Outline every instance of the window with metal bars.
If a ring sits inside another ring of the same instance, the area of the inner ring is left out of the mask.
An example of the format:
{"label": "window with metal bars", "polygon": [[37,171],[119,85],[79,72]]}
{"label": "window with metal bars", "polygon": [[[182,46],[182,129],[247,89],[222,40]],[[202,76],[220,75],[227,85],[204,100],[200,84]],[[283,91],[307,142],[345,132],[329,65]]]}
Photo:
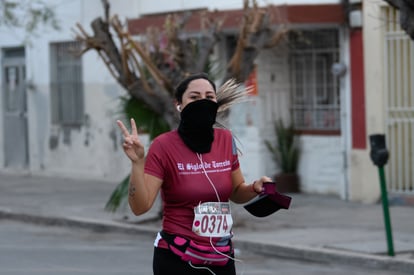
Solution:
{"label": "window with metal bars", "polygon": [[70,41],[72,42],[65,42],[53,43],[50,45],[51,59],[51,97],[52,119],[52,123],[68,127],[78,127],[82,125],[84,114],[84,99],[82,73],[82,61],[80,56],[76,54],[80,48],[80,42]]}
{"label": "window with metal bars", "polygon": [[339,33],[338,29],[319,29],[315,30],[306,30],[291,32],[289,39],[290,44],[289,55],[290,80],[292,101],[292,118],[296,130],[340,130],[340,93],[339,80],[331,72],[331,68],[334,63],[339,62]]}
{"label": "window with metal bars", "polygon": [[399,11],[390,6],[384,6],[382,9],[383,24],[381,25],[383,34],[384,50],[383,62],[384,66],[384,77],[379,81],[383,80],[384,94],[385,117],[384,124],[386,131],[386,137],[389,150],[391,152],[389,161],[385,168],[386,170],[386,178],[389,191],[395,194],[414,195],[414,91],[414,43],[401,27],[399,21],[400,15]]}

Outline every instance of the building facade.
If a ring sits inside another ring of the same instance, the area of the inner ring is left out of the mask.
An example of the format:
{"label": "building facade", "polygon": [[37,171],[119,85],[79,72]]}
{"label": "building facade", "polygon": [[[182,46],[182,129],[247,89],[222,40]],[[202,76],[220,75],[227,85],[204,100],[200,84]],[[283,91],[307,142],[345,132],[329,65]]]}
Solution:
{"label": "building facade", "polygon": [[[414,137],[413,117],[414,103],[414,87],[412,79],[414,79],[414,43],[402,29],[399,23],[399,12],[382,1],[364,1],[363,12],[364,62],[366,101],[366,126],[368,135],[379,133],[385,135],[390,157],[385,168],[386,183],[390,194],[400,197],[411,197],[414,193],[414,153],[413,141]],[[361,190],[363,185],[365,194],[370,188],[374,188],[374,184],[362,184],[363,180],[369,182],[378,182],[377,174],[366,172],[374,170],[367,159],[368,148],[362,148],[358,150],[352,150],[351,159],[360,165],[354,165],[351,178],[357,183],[354,189]],[[363,179],[359,177],[360,173],[367,176]]]}
{"label": "building facade", "polygon": [[[291,31],[287,40],[276,47],[263,51],[256,60],[255,80],[258,92],[249,101],[233,107],[229,119],[229,125],[239,141],[241,167],[248,182],[263,175],[273,176],[278,170],[263,142],[273,139],[273,123],[279,118],[295,124],[300,142],[301,154],[299,169],[302,192],[332,194],[344,199],[374,202],[379,199],[379,187],[376,169],[369,158],[368,134],[386,130],[383,103],[377,94],[385,93],[378,80],[385,64],[378,61],[378,56],[382,56],[383,49],[372,44],[384,38],[384,32],[372,26],[381,25],[368,15],[371,9],[381,10],[381,1],[364,1],[361,11],[361,24],[350,28],[347,13],[342,1],[327,0],[311,1],[302,0],[280,1],[265,1],[283,8]],[[84,1],[78,0],[56,6],[57,15],[62,19],[61,31],[46,30],[32,41],[31,46],[21,46],[21,34],[0,28],[1,68],[1,97],[0,144],[5,149],[0,151],[0,170],[7,172],[51,175],[119,181],[129,172],[129,164],[121,149],[122,138],[115,121],[121,117],[119,97],[127,94],[116,82],[95,52],[88,52],[80,57],[68,53],[78,49],[72,30],[78,21],[90,33],[89,24],[94,18],[104,15],[100,0]],[[111,1],[111,13],[122,15],[123,19],[133,21],[177,11],[205,9],[230,13],[242,9],[242,1],[164,1],[162,5],[152,1]],[[227,61],[232,37],[238,32],[237,26],[233,25],[224,30],[228,39],[222,39],[215,51],[216,58]]]}

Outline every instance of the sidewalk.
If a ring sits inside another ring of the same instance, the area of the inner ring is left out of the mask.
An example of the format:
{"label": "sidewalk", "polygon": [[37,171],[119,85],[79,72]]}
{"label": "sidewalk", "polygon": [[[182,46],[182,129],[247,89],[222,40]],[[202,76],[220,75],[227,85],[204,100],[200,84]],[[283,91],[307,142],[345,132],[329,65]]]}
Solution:
{"label": "sidewalk", "polygon": [[[335,197],[319,195],[292,194],[292,202],[290,210],[281,210],[266,218],[258,218],[251,216],[241,205],[233,206],[234,219],[235,247],[240,250],[247,249],[274,256],[322,262],[335,262],[346,265],[368,266],[377,269],[395,270],[408,273],[414,271],[414,206],[391,205],[390,210],[393,234],[395,257],[387,257],[387,245],[381,204],[368,205],[352,202],[347,202]],[[104,205],[117,183],[67,179],[48,177],[17,175],[0,172],[0,218],[16,220],[41,224],[82,227],[98,231],[114,231],[147,234],[153,238],[160,227],[160,222],[154,219],[160,206],[155,204],[151,211],[140,217],[133,216],[127,207],[122,211],[115,213],[109,213],[104,210]]]}

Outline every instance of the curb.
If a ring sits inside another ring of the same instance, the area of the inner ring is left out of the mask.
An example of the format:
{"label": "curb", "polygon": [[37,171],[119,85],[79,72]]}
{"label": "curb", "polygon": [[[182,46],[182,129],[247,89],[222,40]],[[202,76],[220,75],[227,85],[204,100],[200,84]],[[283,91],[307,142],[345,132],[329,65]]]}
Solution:
{"label": "curb", "polygon": [[335,263],[343,265],[349,265],[384,270],[390,270],[409,273],[414,271],[414,261],[410,260],[392,257],[347,251],[324,248],[315,248],[307,246],[276,244],[270,244],[239,240],[235,237],[235,243],[237,243],[237,247],[269,256],[274,256],[323,263]]}
{"label": "curb", "polygon": [[[414,261],[406,259],[377,255],[368,254],[324,248],[315,248],[306,246],[279,244],[272,244],[242,240],[235,237],[234,242],[238,249],[242,249],[268,256],[275,256],[285,258],[323,263],[333,263],[385,270],[390,270],[408,273],[414,271]],[[74,227],[91,230],[102,233],[111,232],[129,234],[143,234],[153,236],[160,230],[158,228],[142,225],[134,225],[113,221],[105,221],[94,219],[75,217],[48,217],[34,214],[20,213],[13,212],[8,210],[0,209],[0,220],[4,219],[41,225],[54,226]]]}
{"label": "curb", "polygon": [[102,233],[109,232],[129,234],[140,234],[153,235],[155,238],[155,234],[158,232],[158,228],[148,226],[136,225],[131,225],[119,222],[113,221],[114,222],[91,219],[90,218],[72,217],[65,217],[47,216],[49,217],[34,214],[18,213],[0,209],[0,220],[5,219],[22,222],[25,222],[39,225],[54,226],[73,227],[90,230]]}

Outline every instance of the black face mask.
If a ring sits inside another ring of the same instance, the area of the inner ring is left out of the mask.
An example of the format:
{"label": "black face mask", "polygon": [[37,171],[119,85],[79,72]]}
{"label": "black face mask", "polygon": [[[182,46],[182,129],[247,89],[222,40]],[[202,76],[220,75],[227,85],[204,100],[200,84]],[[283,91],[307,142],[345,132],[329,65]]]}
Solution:
{"label": "black face mask", "polygon": [[181,113],[181,120],[178,128],[178,132],[184,143],[193,151],[199,153],[205,153],[210,152],[212,143],[214,139],[214,131],[213,126],[216,120],[218,105],[216,102],[205,99],[192,102],[185,106]]}

